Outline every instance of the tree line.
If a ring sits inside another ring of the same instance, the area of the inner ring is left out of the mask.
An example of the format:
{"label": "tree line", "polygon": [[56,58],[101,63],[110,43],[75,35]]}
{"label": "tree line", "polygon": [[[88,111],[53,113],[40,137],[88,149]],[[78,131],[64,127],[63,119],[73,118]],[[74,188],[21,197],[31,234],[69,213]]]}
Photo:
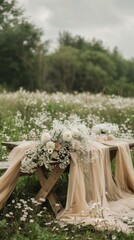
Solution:
{"label": "tree line", "polygon": [[103,45],[102,41],[94,39],[90,41],[80,36],[74,36],[70,33],[66,31],[59,33],[59,37],[57,41],[57,47],[53,52],[49,52],[50,40],[41,41],[43,33],[42,30],[38,28],[27,19],[24,17],[22,8],[18,7],[17,0],[0,0],[0,90],[6,89],[12,91],[16,91],[21,87],[30,91],[34,91],[38,89],[42,91],[53,92],[59,91],[66,92],[72,92],[76,91],[80,92],[85,91],[89,91],[93,93],[97,93],[102,92],[106,94],[115,94],[125,96],[134,96],[134,59],[125,59],[116,47],[111,51]]}

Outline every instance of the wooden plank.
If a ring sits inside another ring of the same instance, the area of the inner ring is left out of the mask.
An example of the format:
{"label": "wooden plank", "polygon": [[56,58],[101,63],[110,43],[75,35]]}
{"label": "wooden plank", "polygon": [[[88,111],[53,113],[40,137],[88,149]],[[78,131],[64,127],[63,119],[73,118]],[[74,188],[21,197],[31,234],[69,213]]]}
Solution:
{"label": "wooden plank", "polygon": [[[116,157],[116,153],[118,148],[116,147],[118,146],[109,146],[110,152],[110,157],[111,161]],[[134,139],[133,141],[131,140],[126,140],[127,143],[128,141],[129,147],[131,150],[134,148]],[[124,141],[125,143],[125,140],[121,140]],[[108,146],[107,143],[106,145]]]}
{"label": "wooden plank", "polygon": [[7,150],[10,151],[15,147],[19,145],[19,144],[23,142],[21,141],[18,141],[14,142],[2,142],[1,144],[4,146],[6,146]]}
{"label": "wooden plank", "polygon": [[65,169],[61,169],[58,164],[54,169],[52,173],[48,178],[45,183],[40,190],[37,195],[36,198],[37,201],[40,201],[40,199],[45,198],[47,197],[51,190],[55,185],[64,171],[65,171]]}
{"label": "wooden plank", "polygon": [[63,211],[63,207],[59,200],[57,196],[54,192],[51,191],[53,190],[51,190],[47,197],[47,199],[48,199],[51,206],[56,216],[58,212],[59,213],[62,209]]}
{"label": "wooden plank", "polygon": [[0,161],[0,170],[4,170],[8,169],[9,165],[9,162],[7,161]]}
{"label": "wooden plank", "polygon": [[[57,215],[57,213],[63,209],[63,208],[57,196],[52,189],[47,196],[47,198],[55,214]],[[35,173],[39,180],[42,187],[46,184],[46,182],[47,178],[45,177],[44,172],[42,169],[43,168],[38,168]]]}

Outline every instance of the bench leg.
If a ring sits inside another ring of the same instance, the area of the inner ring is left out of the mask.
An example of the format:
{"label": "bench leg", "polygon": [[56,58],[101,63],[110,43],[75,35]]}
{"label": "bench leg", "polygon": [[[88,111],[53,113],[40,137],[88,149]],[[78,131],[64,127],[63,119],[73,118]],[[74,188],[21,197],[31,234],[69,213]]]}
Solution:
{"label": "bench leg", "polygon": [[57,196],[52,189],[53,187],[56,183],[63,172],[64,170],[56,166],[56,167],[53,172],[48,178],[48,179],[45,177],[44,172],[42,169],[43,168],[38,168],[35,173],[39,180],[42,187],[38,193],[35,198],[37,201],[41,202],[41,200],[39,199],[43,198],[43,199],[47,198],[55,214],[57,215],[57,213],[61,211],[63,208]]}

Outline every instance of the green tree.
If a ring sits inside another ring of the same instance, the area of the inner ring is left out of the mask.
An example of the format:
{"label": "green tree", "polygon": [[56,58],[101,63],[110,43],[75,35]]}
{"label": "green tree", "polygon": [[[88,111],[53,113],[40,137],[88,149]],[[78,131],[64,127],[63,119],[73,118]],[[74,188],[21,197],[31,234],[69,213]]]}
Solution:
{"label": "green tree", "polygon": [[76,81],[74,87],[78,88],[73,90],[82,91],[88,91],[97,92],[101,91],[106,92],[108,87],[112,82],[115,75],[115,67],[114,63],[108,54],[104,52],[101,52],[88,49],[84,51],[80,51],[79,56],[79,66],[77,74]]}
{"label": "green tree", "polygon": [[37,57],[39,46],[42,46],[40,38],[42,33],[40,29],[36,28],[33,24],[29,23],[22,15],[22,11],[17,5],[15,0],[11,0],[10,2],[5,0],[6,1],[1,1],[0,9],[1,13],[0,24],[0,84],[4,86],[11,90],[16,90],[21,87],[31,90],[38,88],[37,73]]}
{"label": "green tree", "polygon": [[116,67],[115,71],[116,71],[115,81],[116,79],[117,81],[124,76],[126,76],[128,69],[128,64],[127,60],[123,58],[123,57],[120,53],[117,47],[115,47],[111,55],[111,58],[114,62]]}
{"label": "green tree", "polygon": [[80,35],[73,36],[70,32],[66,31],[64,31],[59,33],[58,44],[59,42],[59,47],[68,46],[70,46],[80,50],[90,50],[97,51],[108,52],[110,51],[103,46],[103,42],[101,40],[97,40],[94,38],[90,41],[86,40],[85,38],[80,36]]}
{"label": "green tree", "polygon": [[17,6],[17,4],[16,0],[0,0],[0,30],[5,30],[6,26],[8,28],[9,26],[12,27],[16,25],[17,24],[22,22],[23,18],[22,19],[23,10]]}
{"label": "green tree", "polygon": [[77,35],[73,37],[72,34],[67,31],[62,31],[64,32],[60,32],[59,35],[58,41],[59,45],[59,49],[61,46],[61,48],[65,46],[66,46],[70,47],[68,46],[78,49],[83,49],[87,48],[91,46],[90,42],[88,42],[82,37],[78,35]]}
{"label": "green tree", "polygon": [[46,69],[44,81],[44,89],[48,91],[72,91],[73,85],[75,81],[77,69],[77,64],[78,66],[77,59],[77,50],[73,48],[69,47],[62,47],[62,48],[58,50],[54,53],[48,56],[46,62]]}

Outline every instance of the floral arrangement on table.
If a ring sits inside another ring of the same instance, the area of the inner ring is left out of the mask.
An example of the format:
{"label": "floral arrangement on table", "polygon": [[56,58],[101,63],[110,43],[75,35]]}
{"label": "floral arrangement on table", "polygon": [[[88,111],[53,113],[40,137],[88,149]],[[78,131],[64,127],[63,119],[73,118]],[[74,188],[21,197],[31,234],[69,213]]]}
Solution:
{"label": "floral arrangement on table", "polygon": [[71,152],[76,151],[79,155],[80,161],[85,161],[85,163],[91,162],[98,157],[93,149],[92,151],[92,141],[97,140],[97,138],[103,134],[105,138],[104,140],[109,140],[113,139],[113,134],[118,131],[118,126],[110,123],[98,124],[93,127],[92,130],[87,127],[85,123],[81,122],[81,120],[76,117],[70,120],[66,120],[63,124],[61,121],[55,120],[53,122],[51,130],[42,134],[41,139],[35,145],[35,146],[26,151],[25,157],[21,162],[21,172],[32,173],[35,171],[38,166],[42,166],[44,165],[47,169],[51,170],[54,163],[58,162],[60,168],[65,169],[69,165],[71,158]]}
{"label": "floral arrangement on table", "polygon": [[65,131],[67,132],[64,132],[62,138],[63,136],[62,142],[58,141],[58,142],[53,140],[50,134],[46,132],[47,133],[42,134],[41,141],[39,141],[37,145],[33,148],[26,151],[26,155],[22,161],[21,164],[21,172],[33,173],[36,170],[37,166],[43,166],[43,164],[46,168],[51,169],[52,165],[55,161],[58,161],[59,163],[60,168],[66,168],[66,167],[70,162],[70,153],[72,150],[71,137],[72,139],[71,133],[70,131]]}
{"label": "floral arrangement on table", "polygon": [[117,124],[107,123],[99,123],[101,124],[97,124],[92,127],[92,134],[96,136],[97,138],[101,138],[100,137],[104,140],[110,140],[114,139],[117,134],[118,134],[119,130],[119,128]]}
{"label": "floral arrangement on table", "polygon": [[25,157],[24,158],[21,162],[21,172],[29,173],[33,173],[36,169],[39,166],[43,166],[43,165],[48,169],[52,170],[51,169],[53,165],[52,163],[56,163],[57,162],[59,163],[59,167],[65,169],[68,165],[70,163],[71,157],[71,152],[77,150],[82,153],[81,154],[85,152],[85,147],[88,142],[90,137],[89,133],[89,129],[87,128],[85,124],[81,123],[79,119],[74,119],[71,121],[66,121],[63,123],[59,121],[55,120],[53,123],[52,128],[49,132],[46,132],[42,134],[41,138],[34,147],[26,151]]}

